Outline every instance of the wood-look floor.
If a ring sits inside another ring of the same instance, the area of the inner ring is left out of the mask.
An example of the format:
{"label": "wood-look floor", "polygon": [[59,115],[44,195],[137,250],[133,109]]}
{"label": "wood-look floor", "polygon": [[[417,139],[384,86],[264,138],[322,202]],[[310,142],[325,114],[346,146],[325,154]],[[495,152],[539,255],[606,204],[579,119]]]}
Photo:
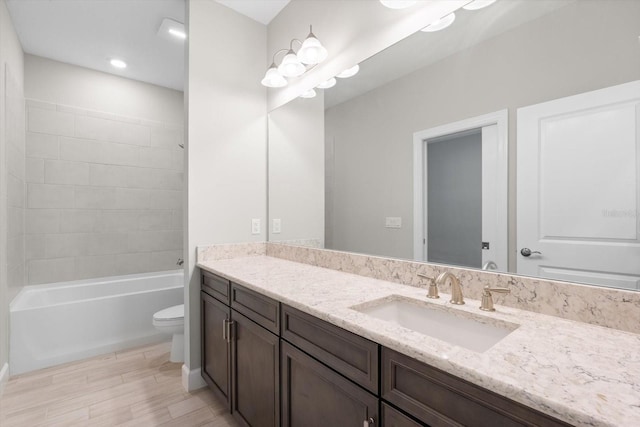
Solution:
{"label": "wood-look floor", "polygon": [[190,393],[185,392],[181,383],[181,364],[169,362],[170,342],[109,354],[13,377],[6,384],[0,402],[0,427],[75,426],[181,426],[238,427],[236,423],[207,388]]}

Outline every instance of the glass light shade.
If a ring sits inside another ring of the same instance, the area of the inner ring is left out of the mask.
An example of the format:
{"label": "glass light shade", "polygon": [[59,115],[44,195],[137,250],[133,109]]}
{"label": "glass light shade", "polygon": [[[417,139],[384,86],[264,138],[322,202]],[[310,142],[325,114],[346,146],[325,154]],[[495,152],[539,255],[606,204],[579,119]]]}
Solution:
{"label": "glass light shade", "polygon": [[341,78],[348,78],[353,76],[357,74],[358,73],[360,68],[359,65],[355,65],[355,66],[343,71],[344,72],[339,73],[336,77]]}
{"label": "glass light shade", "polygon": [[327,50],[322,45],[312,32],[303,43],[299,50],[297,54],[297,58],[304,64],[312,65],[313,64],[319,64],[327,58],[328,54]]}
{"label": "glass light shade", "polygon": [[311,89],[307,91],[300,95],[301,98],[306,98],[306,99],[310,98],[314,98],[316,95],[316,93],[314,89]]}
{"label": "glass light shade", "polygon": [[495,3],[496,0],[476,0],[464,6],[463,5],[463,9],[468,10],[478,10],[489,6],[494,3]]}
{"label": "glass light shade", "polygon": [[297,77],[305,73],[306,69],[304,65],[300,61],[297,56],[293,51],[294,50],[289,50],[278,67],[278,71],[282,76],[287,77]]}
{"label": "glass light shade", "polygon": [[261,82],[261,84],[267,87],[275,88],[282,87],[286,86],[288,82],[286,80],[278,71],[274,63],[267,71],[264,78]]}
{"label": "glass light shade", "polygon": [[385,6],[392,9],[402,9],[413,6],[418,1],[416,0],[380,0],[381,3]]}
{"label": "glass light shade", "polygon": [[455,21],[455,13],[452,13],[434,22],[428,26],[422,29],[421,31],[428,32],[432,32],[439,31],[448,27]]}
{"label": "glass light shade", "polygon": [[319,89],[328,89],[336,85],[337,82],[335,78],[332,78],[320,84],[316,87]]}

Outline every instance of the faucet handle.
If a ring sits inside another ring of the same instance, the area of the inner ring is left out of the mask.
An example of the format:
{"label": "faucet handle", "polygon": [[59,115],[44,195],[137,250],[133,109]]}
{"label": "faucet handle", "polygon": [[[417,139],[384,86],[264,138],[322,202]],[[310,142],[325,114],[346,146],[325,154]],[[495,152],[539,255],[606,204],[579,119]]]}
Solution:
{"label": "faucet handle", "polygon": [[511,290],[507,288],[492,288],[488,285],[483,288],[483,290],[480,309],[484,311],[495,311],[492,295],[492,293],[502,293],[507,294],[511,292]]}
{"label": "faucet handle", "polygon": [[427,298],[433,299],[437,299],[440,298],[438,291],[437,283],[435,282],[435,278],[419,273],[417,273],[417,276],[429,280],[430,282]]}

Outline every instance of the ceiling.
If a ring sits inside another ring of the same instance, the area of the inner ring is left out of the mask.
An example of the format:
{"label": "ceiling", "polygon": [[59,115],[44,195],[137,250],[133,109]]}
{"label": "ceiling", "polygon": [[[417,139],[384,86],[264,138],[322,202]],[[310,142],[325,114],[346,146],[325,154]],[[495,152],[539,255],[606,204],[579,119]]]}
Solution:
{"label": "ceiling", "polygon": [[[182,91],[184,84],[184,41],[160,37],[156,34],[163,18],[167,17],[179,22],[185,23],[185,0],[7,0],[7,5],[24,51],[31,54],[158,85]],[[126,69],[118,70],[109,65],[110,58],[121,58],[129,64]]]}
{"label": "ceiling", "polygon": [[265,25],[268,25],[271,21],[291,0],[216,0],[217,2],[226,6],[248,17]]}

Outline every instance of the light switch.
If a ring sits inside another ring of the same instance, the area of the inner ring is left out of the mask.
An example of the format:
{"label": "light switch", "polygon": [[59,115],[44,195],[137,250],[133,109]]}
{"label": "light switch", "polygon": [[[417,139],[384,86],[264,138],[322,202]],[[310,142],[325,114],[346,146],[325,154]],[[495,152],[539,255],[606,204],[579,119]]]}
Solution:
{"label": "light switch", "polygon": [[401,228],[402,226],[402,218],[400,217],[386,217],[385,220],[385,227],[388,228]]}
{"label": "light switch", "polygon": [[255,219],[252,219],[252,234],[255,235],[260,234],[261,232],[261,221],[258,217],[258,219],[253,218]]}
{"label": "light switch", "polygon": [[276,234],[281,233],[281,219],[273,219],[273,223],[272,230],[273,234]]}

